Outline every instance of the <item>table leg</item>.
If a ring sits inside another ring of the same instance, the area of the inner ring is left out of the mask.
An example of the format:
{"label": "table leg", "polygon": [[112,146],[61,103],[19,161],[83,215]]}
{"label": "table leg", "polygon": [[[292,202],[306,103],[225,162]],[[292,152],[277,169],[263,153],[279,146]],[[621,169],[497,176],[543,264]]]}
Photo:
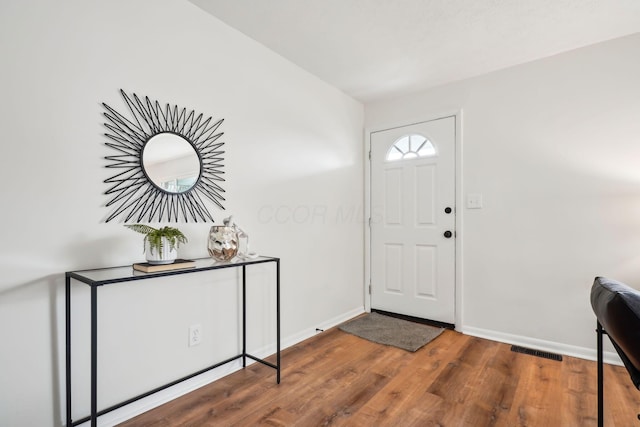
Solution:
{"label": "table leg", "polygon": [[277,347],[276,354],[277,376],[277,382],[279,385],[280,381],[281,362],[280,357],[280,316],[280,262],[279,258],[276,262],[276,299],[277,323],[277,334],[276,343]]}
{"label": "table leg", "polygon": [[91,427],[97,427],[97,286],[92,285],[91,288],[91,388],[90,392],[91,406]]}
{"label": "table leg", "polygon": [[246,348],[246,267],[244,264],[242,267],[242,357],[242,364],[243,368],[246,367],[246,353],[247,355]]}
{"label": "table leg", "polygon": [[603,329],[599,321],[597,323],[597,376],[598,412],[598,427],[603,427],[604,412],[603,395]]}
{"label": "table leg", "polygon": [[71,278],[66,274],[65,281],[65,332],[66,350],[65,355],[66,385],[66,426],[71,427],[72,423],[72,418],[71,387],[71,288],[70,290]]}

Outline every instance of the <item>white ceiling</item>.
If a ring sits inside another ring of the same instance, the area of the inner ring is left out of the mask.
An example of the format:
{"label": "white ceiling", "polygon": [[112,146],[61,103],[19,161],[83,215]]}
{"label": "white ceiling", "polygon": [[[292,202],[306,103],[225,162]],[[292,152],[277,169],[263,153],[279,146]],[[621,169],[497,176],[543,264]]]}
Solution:
{"label": "white ceiling", "polygon": [[640,0],[189,0],[202,9],[351,96],[363,102],[384,99],[501,69],[614,38],[640,32]]}

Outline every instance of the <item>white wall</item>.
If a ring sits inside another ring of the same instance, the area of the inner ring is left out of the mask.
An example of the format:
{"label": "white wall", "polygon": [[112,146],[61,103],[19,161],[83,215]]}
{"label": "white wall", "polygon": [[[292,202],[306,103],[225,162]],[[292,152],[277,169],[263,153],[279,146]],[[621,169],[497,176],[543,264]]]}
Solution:
{"label": "white wall", "polygon": [[393,100],[365,105],[365,126],[371,130],[412,123],[455,111],[462,110],[462,194],[483,193],[484,209],[470,211],[458,205],[458,219],[462,222],[458,241],[463,244],[462,263],[462,331],[507,340],[521,341],[589,356],[595,346],[595,320],[589,301],[590,287],[596,275],[610,276],[640,289],[640,79],[640,35],[634,35]]}
{"label": "white wall", "polygon": [[[103,156],[111,154],[105,144],[101,101],[125,112],[119,88],[225,119],[223,126],[226,154],[226,212],[213,211],[217,221],[230,213],[249,232],[254,251],[282,258],[282,334],[285,342],[300,339],[363,308],[362,221],[362,148],[363,106],[238,33],[186,1],[12,1],[0,3],[0,57],[2,61],[0,85],[0,117],[3,133],[0,159],[2,246],[0,255],[0,426],[60,426],[63,415],[63,271],[126,264],[143,259],[141,238],[118,223],[103,223],[107,214],[104,179],[111,175]],[[100,406],[156,381],[201,365],[206,358],[237,351],[236,274],[228,273],[174,283],[165,281],[101,290],[101,363]],[[81,340],[86,339],[86,289],[74,284],[77,295],[74,305],[74,378],[77,415],[86,415],[87,354]],[[249,281],[258,287],[250,302],[255,313],[251,346],[259,349],[273,340],[273,330],[264,326],[273,320],[273,293],[267,289],[274,272],[266,268],[254,271]],[[179,253],[184,257],[206,256],[207,223],[179,225],[191,241]],[[186,349],[187,327],[195,321],[203,324],[206,339],[198,349]]]}

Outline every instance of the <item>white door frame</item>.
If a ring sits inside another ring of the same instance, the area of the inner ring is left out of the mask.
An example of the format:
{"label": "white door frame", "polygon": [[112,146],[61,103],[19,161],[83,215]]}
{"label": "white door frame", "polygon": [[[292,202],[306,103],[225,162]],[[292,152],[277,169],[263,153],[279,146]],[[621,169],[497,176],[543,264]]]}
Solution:
{"label": "white door frame", "polygon": [[363,287],[364,299],[364,307],[366,312],[371,312],[371,296],[369,292],[371,281],[371,231],[368,220],[371,216],[371,166],[369,154],[371,150],[371,134],[377,132],[453,116],[455,117],[455,194],[456,204],[455,227],[456,233],[455,258],[455,326],[458,331],[463,330],[463,259],[462,252],[464,237],[463,224],[464,210],[462,181],[463,183],[462,144],[462,121],[463,117],[462,110],[430,116],[404,123],[378,127],[365,127],[364,142],[364,158],[365,162],[364,173],[364,252],[365,256],[364,263],[365,270],[364,275],[365,282]]}

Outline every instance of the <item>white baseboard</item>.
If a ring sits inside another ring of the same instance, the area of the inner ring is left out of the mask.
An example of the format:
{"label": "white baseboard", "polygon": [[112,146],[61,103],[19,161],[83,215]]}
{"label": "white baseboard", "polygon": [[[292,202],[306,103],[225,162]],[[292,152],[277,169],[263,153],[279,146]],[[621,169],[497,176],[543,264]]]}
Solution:
{"label": "white baseboard", "polygon": [[[328,329],[336,326],[365,312],[364,307],[358,307],[324,322],[316,326],[316,328],[302,331],[301,332],[290,337],[283,342],[286,347],[292,346]],[[268,354],[274,354],[272,352]]]}
{"label": "white baseboard", "polygon": [[[125,406],[101,416],[98,421],[98,427],[112,427],[197,389],[243,368],[240,359],[209,371]],[[281,350],[292,346],[358,315],[364,313],[364,307],[359,307],[339,315],[322,323],[316,327],[304,330],[281,340]],[[275,353],[276,348],[275,344],[256,350],[252,350],[251,354],[259,358],[265,358]],[[257,362],[248,358],[247,365]],[[83,427],[89,426],[89,421],[79,426]]]}
{"label": "white baseboard", "polygon": [[[509,344],[570,356],[593,361],[597,361],[597,353],[595,349],[569,345],[550,341],[489,330],[473,327],[465,326],[459,331],[464,334]],[[617,353],[608,351],[603,351],[603,359],[605,363],[616,365],[622,365],[623,363]]]}

